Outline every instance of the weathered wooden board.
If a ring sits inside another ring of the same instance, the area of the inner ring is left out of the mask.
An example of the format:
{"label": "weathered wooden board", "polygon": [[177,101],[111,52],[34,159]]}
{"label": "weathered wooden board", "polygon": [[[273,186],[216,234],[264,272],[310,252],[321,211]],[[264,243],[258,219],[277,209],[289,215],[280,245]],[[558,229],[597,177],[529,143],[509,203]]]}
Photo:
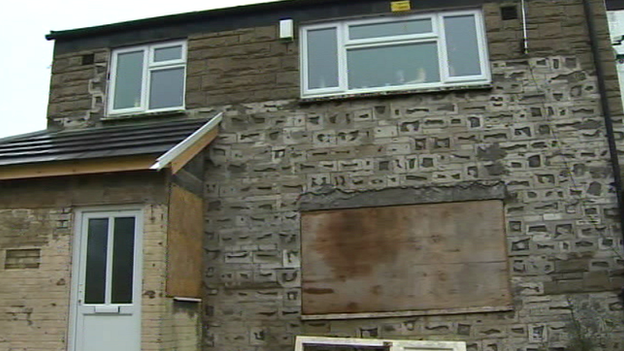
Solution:
{"label": "weathered wooden board", "polygon": [[142,155],[138,156],[131,156],[110,158],[100,159],[102,158],[92,159],[67,161],[57,162],[29,164],[10,166],[4,166],[3,170],[0,174],[0,180],[19,179],[60,176],[94,174],[112,172],[118,172],[142,170],[148,170],[155,160],[154,156],[148,155]]}
{"label": "weathered wooden board", "polygon": [[203,242],[203,202],[201,198],[177,185],[172,184],[171,189],[169,207],[169,222],[167,242],[167,296],[201,298],[202,266]]}
{"label": "weathered wooden board", "polygon": [[307,212],[302,214],[302,236],[303,314],[351,313],[464,308],[508,305],[511,301],[505,239],[502,202],[498,200],[481,201]]}

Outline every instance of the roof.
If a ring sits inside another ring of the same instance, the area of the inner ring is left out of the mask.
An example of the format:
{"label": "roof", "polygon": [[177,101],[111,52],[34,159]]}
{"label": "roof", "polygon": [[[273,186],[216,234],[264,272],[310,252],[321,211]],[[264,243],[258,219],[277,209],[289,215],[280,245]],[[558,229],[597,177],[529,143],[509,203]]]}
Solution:
{"label": "roof", "polygon": [[277,9],[283,9],[296,8],[309,5],[320,5],[325,3],[346,2],[343,0],[282,0],[248,5],[215,9],[163,16],[116,23],[90,27],[58,31],[52,31],[45,36],[47,40],[66,39],[101,34],[106,34],[115,32],[148,27],[153,26],[159,26],[197,20],[205,20],[216,17],[230,16],[244,14],[251,14],[261,11],[271,11]]}
{"label": "roof", "polygon": [[[161,122],[81,129],[77,130],[47,130],[0,139],[0,167],[5,169],[9,168],[35,166],[39,167],[53,164],[76,163],[88,161],[103,162],[102,160],[115,160],[123,157],[150,156],[148,166],[143,165],[140,169],[161,169],[170,165],[178,157],[191,148],[198,152],[214,139],[216,131],[215,126],[221,121],[221,114],[207,119],[180,119]],[[37,171],[37,176],[58,175],[42,173]],[[209,132],[213,132],[210,138],[205,137]],[[184,155],[186,162],[189,155]],[[3,175],[0,179],[7,179]],[[69,173],[82,173],[74,171]]]}

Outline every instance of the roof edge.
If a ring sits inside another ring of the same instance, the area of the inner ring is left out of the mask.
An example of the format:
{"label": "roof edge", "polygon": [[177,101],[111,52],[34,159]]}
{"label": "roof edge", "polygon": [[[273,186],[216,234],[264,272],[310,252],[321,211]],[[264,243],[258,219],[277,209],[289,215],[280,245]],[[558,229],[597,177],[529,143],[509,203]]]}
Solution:
{"label": "roof edge", "polygon": [[156,159],[156,161],[150,168],[150,169],[159,171],[168,166],[177,158],[199,141],[208,133],[218,126],[218,125],[222,120],[223,113],[220,112],[205,124],[185,139]]}
{"label": "roof edge", "polygon": [[71,39],[94,35],[107,34],[122,31],[148,27],[156,25],[172,24],[215,17],[229,16],[255,12],[260,11],[268,11],[276,9],[283,9],[294,8],[309,5],[315,5],[338,2],[343,2],[346,0],[279,0],[269,2],[214,9],[161,16],[102,25],[96,26],[65,30],[55,31],[52,30],[44,36],[48,40]]}
{"label": "roof edge", "polygon": [[5,166],[0,174],[0,181],[10,180],[53,177],[64,176],[74,176],[79,175],[109,173],[133,171],[153,171],[148,167],[153,161],[154,155],[137,155],[135,156],[110,157],[81,160],[80,162],[72,161],[63,161],[47,163],[24,164]]}
{"label": "roof edge", "polygon": [[50,131],[49,129],[44,129],[40,130],[24,133],[6,136],[0,138],[0,143],[6,142],[10,141],[14,139],[19,139],[38,135],[43,134]]}
{"label": "roof edge", "polygon": [[609,11],[620,10],[624,9],[624,0],[606,0],[605,2],[607,10]]}

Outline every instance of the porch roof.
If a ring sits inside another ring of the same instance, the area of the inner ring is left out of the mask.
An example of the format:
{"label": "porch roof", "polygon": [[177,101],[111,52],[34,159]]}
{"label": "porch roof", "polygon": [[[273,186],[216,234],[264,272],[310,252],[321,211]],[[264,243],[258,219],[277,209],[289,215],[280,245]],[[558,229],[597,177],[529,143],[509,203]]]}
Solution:
{"label": "porch roof", "polygon": [[68,130],[46,130],[0,139],[0,179],[28,178],[46,176],[145,169],[161,169],[172,165],[176,170],[181,166],[179,160],[185,163],[213,140],[217,132],[217,126],[221,119],[221,114],[207,119],[179,119],[159,122]]}

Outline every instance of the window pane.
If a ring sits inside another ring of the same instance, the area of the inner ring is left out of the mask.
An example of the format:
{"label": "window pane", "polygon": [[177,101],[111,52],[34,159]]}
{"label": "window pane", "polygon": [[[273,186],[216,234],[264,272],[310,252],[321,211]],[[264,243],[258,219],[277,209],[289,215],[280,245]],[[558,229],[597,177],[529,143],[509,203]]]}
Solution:
{"label": "window pane", "polygon": [[154,62],[159,62],[173,60],[178,60],[182,58],[182,45],[177,46],[158,48],[154,50]]}
{"label": "window pane", "polygon": [[349,26],[349,39],[357,39],[374,38],[390,36],[417,34],[428,33],[432,32],[432,24],[430,19],[421,19],[417,20],[401,21],[385,23],[368,24]]}
{"label": "window pane", "polygon": [[349,87],[351,89],[407,85],[439,81],[439,71],[437,47],[437,43],[419,43],[414,44],[356,49],[349,50],[347,54]]}
{"label": "window pane", "polygon": [[115,87],[113,109],[121,109],[141,106],[141,97],[143,70],[143,51],[136,52],[122,53],[117,56],[117,65],[115,75]]}
{"label": "window pane", "polygon": [[89,219],[88,223],[87,242],[86,265],[85,290],[85,303],[105,303],[105,298],[106,276],[107,254],[108,226],[108,218],[98,218],[96,219]]}
{"label": "window pane", "polygon": [[327,29],[311,30],[307,32],[307,58],[308,80],[308,89],[316,89],[334,87],[338,87],[338,65],[337,40],[336,27]]}
{"label": "window pane", "polygon": [[456,77],[482,74],[479,60],[479,47],[477,38],[475,18],[473,14],[461,16],[445,17],[444,21],[450,77]]}
{"label": "window pane", "polygon": [[135,217],[121,217],[115,219],[114,225],[112,275],[112,284],[111,303],[132,303],[134,257]]}
{"label": "window pane", "polygon": [[173,107],[181,107],[183,104],[184,78],[184,68],[182,67],[159,70],[155,70],[151,72],[151,76],[149,100],[149,109],[155,109]]}

